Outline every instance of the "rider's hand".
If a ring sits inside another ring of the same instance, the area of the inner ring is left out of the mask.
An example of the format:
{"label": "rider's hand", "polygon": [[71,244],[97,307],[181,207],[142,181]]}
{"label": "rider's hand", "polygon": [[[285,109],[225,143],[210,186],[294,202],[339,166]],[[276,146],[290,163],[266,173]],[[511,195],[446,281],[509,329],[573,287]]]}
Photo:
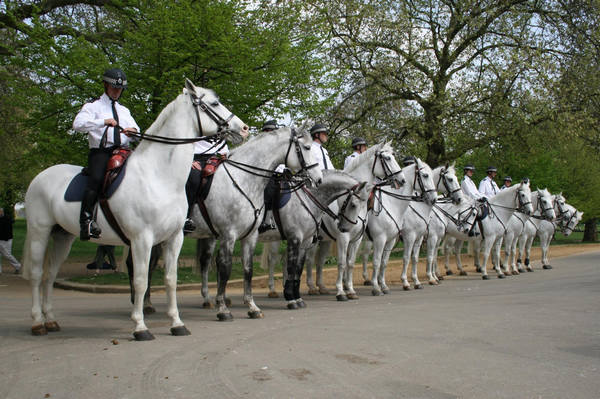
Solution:
{"label": "rider's hand", "polygon": [[134,128],[127,128],[122,130],[122,133],[126,134],[129,138],[130,137],[135,133],[137,133],[137,130]]}
{"label": "rider's hand", "polygon": [[482,197],[478,199],[477,200],[477,201],[482,203],[487,202],[487,198],[486,197]]}
{"label": "rider's hand", "polygon": [[104,120],[104,125],[107,126],[113,126],[113,127],[118,125],[118,123],[115,119],[111,118],[109,118]]}

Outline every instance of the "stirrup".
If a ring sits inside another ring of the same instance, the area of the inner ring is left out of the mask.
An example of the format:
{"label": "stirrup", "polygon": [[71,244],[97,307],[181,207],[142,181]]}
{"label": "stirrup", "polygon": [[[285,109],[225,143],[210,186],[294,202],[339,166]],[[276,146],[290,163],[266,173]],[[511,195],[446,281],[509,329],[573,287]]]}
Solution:
{"label": "stirrup", "polygon": [[184,225],[183,229],[184,233],[190,233],[196,230],[196,226],[194,222],[191,218],[187,218],[184,224]]}
{"label": "stirrup", "polygon": [[273,225],[269,223],[263,222],[258,228],[258,230],[259,234],[269,230],[273,230],[277,228]]}
{"label": "stirrup", "polygon": [[97,224],[93,219],[85,219],[81,224],[80,239],[86,241],[92,238],[100,238],[101,230]]}

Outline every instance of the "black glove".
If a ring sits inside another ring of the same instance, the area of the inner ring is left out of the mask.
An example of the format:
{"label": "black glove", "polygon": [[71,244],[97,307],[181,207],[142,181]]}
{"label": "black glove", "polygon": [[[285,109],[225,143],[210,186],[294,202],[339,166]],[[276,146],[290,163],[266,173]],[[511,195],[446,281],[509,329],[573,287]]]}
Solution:
{"label": "black glove", "polygon": [[479,201],[477,202],[483,203],[487,202],[487,198],[486,197],[482,197],[476,200]]}

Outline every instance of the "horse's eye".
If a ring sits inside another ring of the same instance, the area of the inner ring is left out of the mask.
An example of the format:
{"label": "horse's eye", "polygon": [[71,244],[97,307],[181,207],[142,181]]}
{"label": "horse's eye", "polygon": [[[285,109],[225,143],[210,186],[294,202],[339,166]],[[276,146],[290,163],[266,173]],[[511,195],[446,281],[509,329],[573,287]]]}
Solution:
{"label": "horse's eye", "polygon": [[424,173],[423,176],[426,180],[429,176],[428,174]]}
{"label": "horse's eye", "polygon": [[220,106],[219,105],[219,101],[215,101],[210,104],[214,107]]}
{"label": "horse's eye", "polygon": [[306,151],[307,149],[307,151],[311,149],[311,146],[309,145],[305,145],[303,146]]}

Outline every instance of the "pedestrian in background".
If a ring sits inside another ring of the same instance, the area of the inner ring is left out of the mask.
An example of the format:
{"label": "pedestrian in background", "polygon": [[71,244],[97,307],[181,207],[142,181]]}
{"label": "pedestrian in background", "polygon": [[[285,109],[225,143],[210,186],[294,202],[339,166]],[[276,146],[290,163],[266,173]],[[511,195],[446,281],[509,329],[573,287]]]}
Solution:
{"label": "pedestrian in background", "polygon": [[19,274],[21,267],[21,265],[17,259],[11,253],[12,249],[13,231],[14,218],[12,212],[5,212],[3,208],[0,208],[0,274],[2,271],[2,264],[1,266],[2,257],[6,258],[10,264],[15,268],[14,273]]}

